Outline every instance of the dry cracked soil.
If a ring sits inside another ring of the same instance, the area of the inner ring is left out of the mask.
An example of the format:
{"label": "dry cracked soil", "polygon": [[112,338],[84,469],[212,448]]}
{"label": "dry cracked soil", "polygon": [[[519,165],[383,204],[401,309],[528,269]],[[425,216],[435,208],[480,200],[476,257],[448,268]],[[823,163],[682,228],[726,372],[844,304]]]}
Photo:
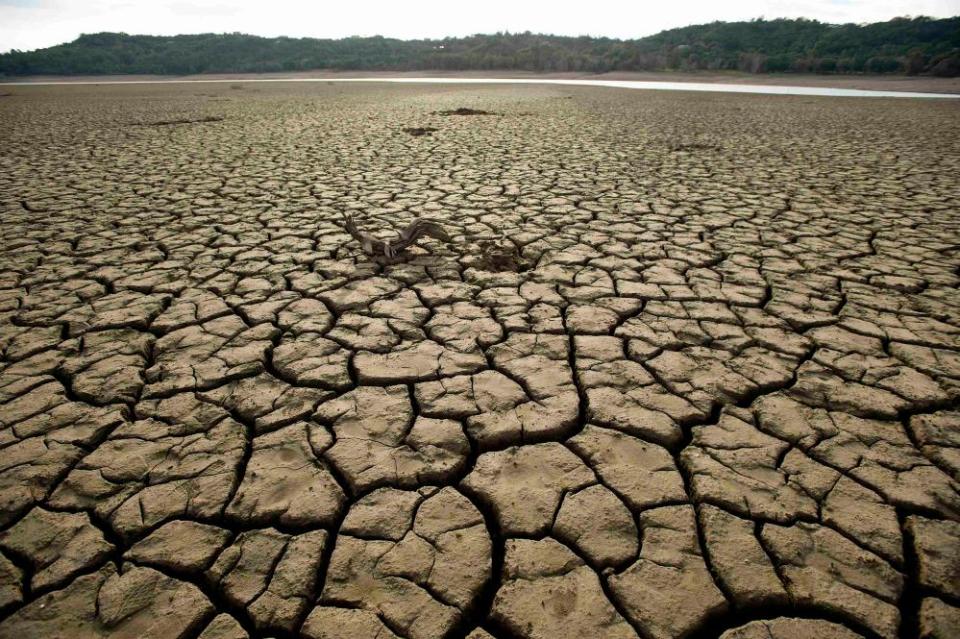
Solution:
{"label": "dry cracked soil", "polygon": [[[958,637],[960,628],[960,104],[948,101],[742,96],[578,88],[235,83],[216,85],[14,87],[0,109],[0,638],[494,638],[736,639]],[[371,259],[342,228],[344,211],[366,232],[385,237],[419,217],[441,223],[454,241],[424,240],[398,259]]]}

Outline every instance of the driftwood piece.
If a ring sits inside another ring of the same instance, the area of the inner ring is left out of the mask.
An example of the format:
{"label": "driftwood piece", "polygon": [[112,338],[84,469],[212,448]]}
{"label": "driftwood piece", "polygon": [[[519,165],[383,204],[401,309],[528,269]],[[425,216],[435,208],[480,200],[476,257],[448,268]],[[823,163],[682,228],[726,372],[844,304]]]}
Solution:
{"label": "driftwood piece", "polygon": [[400,231],[396,239],[383,240],[361,232],[351,217],[344,212],[345,228],[352,237],[359,242],[364,253],[371,256],[380,256],[393,259],[410,246],[414,244],[422,237],[431,237],[449,243],[452,239],[441,225],[432,221],[421,219],[417,219]]}

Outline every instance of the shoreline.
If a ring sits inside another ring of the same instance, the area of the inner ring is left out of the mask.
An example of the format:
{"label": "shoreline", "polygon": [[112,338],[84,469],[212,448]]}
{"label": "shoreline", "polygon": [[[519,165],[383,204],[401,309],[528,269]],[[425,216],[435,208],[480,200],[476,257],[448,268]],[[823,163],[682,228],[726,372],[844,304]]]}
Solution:
{"label": "shoreline", "polygon": [[518,71],[416,71],[406,72],[317,70],[313,71],[285,73],[261,73],[165,75],[22,76],[0,77],[0,85],[25,85],[55,82],[64,84],[79,83],[172,82],[270,80],[278,81],[287,80],[325,79],[334,80],[343,78],[388,79],[446,78],[622,81],[784,86],[875,91],[912,92],[955,94],[960,93],[960,78],[939,78],[923,76],[844,75],[826,76],[807,74],[750,74],[735,72],[612,72],[599,74],[589,73],[538,73]]}

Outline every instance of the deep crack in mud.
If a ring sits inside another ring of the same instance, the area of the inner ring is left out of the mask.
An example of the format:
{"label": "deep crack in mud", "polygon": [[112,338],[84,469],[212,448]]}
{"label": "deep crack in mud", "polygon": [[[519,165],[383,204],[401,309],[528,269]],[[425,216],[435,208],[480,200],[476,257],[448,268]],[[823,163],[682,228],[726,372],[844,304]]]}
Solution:
{"label": "deep crack in mud", "polygon": [[[686,94],[536,86],[357,86],[291,83],[240,91],[244,85],[215,86],[200,96],[186,86],[23,87],[0,107],[0,438],[0,635],[183,638],[573,638],[954,637],[960,630],[960,128],[957,105],[947,102]],[[438,222],[452,241],[424,237],[391,260],[375,260],[343,229],[344,212],[381,240],[418,220]],[[435,115],[498,115],[444,120],[443,136],[430,136]]]}

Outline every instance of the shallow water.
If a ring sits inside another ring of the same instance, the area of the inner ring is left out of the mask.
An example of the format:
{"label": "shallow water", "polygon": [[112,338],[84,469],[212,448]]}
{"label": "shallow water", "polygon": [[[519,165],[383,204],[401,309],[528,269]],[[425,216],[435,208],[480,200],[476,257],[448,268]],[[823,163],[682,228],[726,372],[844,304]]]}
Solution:
{"label": "shallow water", "polygon": [[606,87],[645,90],[666,90],[808,96],[918,98],[940,98],[955,99],[960,98],[960,94],[870,90],[817,87],[720,83],[596,80],[517,78],[453,78],[449,77],[435,78],[261,78],[239,79],[192,79],[72,81],[0,82],[0,85],[13,86],[145,84],[207,83],[332,82],[370,82],[433,84],[542,84]]}

